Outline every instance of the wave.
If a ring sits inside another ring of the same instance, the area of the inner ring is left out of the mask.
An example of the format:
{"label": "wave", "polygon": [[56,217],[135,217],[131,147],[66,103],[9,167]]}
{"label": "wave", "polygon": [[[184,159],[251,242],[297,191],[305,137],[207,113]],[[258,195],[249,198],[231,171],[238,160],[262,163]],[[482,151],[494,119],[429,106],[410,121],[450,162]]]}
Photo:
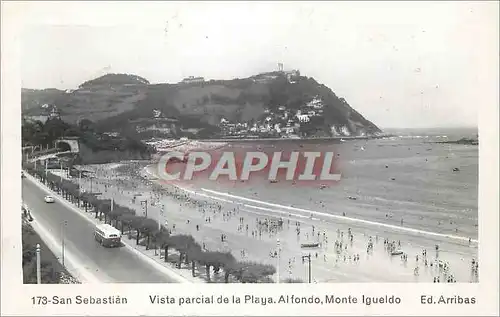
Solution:
{"label": "wave", "polygon": [[[212,194],[236,199],[244,201],[248,201],[254,203],[267,206],[285,209],[292,211],[309,213],[311,215],[315,215],[330,218],[353,222],[361,223],[373,226],[388,228],[394,230],[419,234],[424,235],[453,239],[453,240],[468,241],[470,238],[459,236],[439,233],[417,229],[398,226],[378,222],[355,218],[335,215],[301,208],[299,208],[261,201],[244,197],[234,195],[227,193],[219,192],[209,189],[201,188],[201,190]],[[266,210],[278,213],[283,213],[283,211],[268,208]],[[257,206],[242,204],[243,206],[252,208]],[[471,242],[478,242],[477,240],[471,239]],[[262,206],[257,208],[262,209]]]}
{"label": "wave", "polygon": [[[380,227],[397,231],[443,238],[460,241],[469,242],[469,237],[446,234],[394,225],[378,222],[344,216],[335,215],[318,211],[277,204],[235,195],[204,188],[200,188],[204,193],[175,184],[169,184],[192,195],[198,196],[233,204],[243,207],[252,209],[265,211],[271,213],[292,216],[300,218],[308,218],[312,220],[320,220],[317,218],[312,218],[313,215],[325,218],[335,219],[350,222],[363,224],[375,227]],[[155,176],[148,168],[145,168],[146,173]],[[478,239],[471,239],[470,242],[478,243]],[[237,201],[249,202],[257,205],[243,203]],[[299,214],[297,213],[306,213],[307,215]]]}

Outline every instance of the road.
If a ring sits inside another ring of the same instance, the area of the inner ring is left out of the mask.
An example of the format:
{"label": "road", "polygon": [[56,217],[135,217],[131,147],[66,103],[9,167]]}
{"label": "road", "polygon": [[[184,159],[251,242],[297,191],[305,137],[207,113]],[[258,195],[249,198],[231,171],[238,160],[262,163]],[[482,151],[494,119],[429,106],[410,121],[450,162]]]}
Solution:
{"label": "road", "polygon": [[22,194],[23,200],[32,211],[33,218],[46,228],[58,239],[62,239],[63,222],[67,222],[64,229],[65,249],[72,254],[103,282],[120,283],[175,283],[175,281],[158,271],[134,253],[125,247],[117,248],[105,248],[99,245],[94,239],[94,226],[89,222],[66,206],[57,201],[51,205],[44,202],[45,191],[36,186],[33,182],[26,178],[22,182],[23,189]]}

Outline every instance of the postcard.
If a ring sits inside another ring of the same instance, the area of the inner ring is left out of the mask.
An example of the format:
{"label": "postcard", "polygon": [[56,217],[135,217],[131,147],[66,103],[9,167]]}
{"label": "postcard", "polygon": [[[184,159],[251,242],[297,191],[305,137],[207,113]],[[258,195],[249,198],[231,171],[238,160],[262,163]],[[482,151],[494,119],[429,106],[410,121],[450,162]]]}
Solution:
{"label": "postcard", "polygon": [[1,229],[2,315],[84,314],[89,315],[256,315],[498,315],[498,117],[499,57],[498,2],[36,2],[2,2]]}

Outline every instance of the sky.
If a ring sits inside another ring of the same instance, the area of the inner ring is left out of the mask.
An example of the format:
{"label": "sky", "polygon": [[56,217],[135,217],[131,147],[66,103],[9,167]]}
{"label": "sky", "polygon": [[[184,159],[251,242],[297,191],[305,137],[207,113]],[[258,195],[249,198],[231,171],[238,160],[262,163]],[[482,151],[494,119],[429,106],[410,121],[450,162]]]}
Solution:
{"label": "sky", "polygon": [[313,78],[332,89],[340,97],[344,97],[353,108],[380,127],[408,128],[477,126],[478,104],[492,101],[491,96],[498,93],[498,2],[295,2],[252,2],[149,2],[65,3],[20,3],[11,15],[22,22],[20,57],[22,87],[72,89],[85,81],[107,73],[130,73],[144,77],[153,83],[173,83],[191,75],[214,79],[244,78],[261,72],[276,70],[280,61],[286,69],[299,69],[301,74]]}

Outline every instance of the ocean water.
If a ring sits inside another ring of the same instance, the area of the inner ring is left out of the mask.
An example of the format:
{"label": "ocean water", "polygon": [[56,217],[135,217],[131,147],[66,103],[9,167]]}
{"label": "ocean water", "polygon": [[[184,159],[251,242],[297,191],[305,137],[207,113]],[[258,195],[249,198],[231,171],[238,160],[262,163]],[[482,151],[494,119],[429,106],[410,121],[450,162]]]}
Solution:
{"label": "ocean water", "polygon": [[[307,141],[303,140],[232,142],[220,151],[244,152],[254,150],[267,152],[280,151],[332,151],[336,153],[336,170],[342,174],[341,181],[323,188],[317,183],[295,185],[290,182],[282,181],[273,184],[264,178],[253,178],[248,182],[211,181],[204,175],[200,175],[193,181],[189,182],[190,187],[224,193],[255,200],[330,214],[338,215],[443,234],[475,238],[478,234],[478,146],[435,143],[440,141],[457,140],[463,137],[475,137],[477,132],[473,130],[437,130],[425,131],[406,130],[404,131],[390,131],[397,136],[385,139],[341,141]],[[460,171],[452,171],[456,167]]]}

